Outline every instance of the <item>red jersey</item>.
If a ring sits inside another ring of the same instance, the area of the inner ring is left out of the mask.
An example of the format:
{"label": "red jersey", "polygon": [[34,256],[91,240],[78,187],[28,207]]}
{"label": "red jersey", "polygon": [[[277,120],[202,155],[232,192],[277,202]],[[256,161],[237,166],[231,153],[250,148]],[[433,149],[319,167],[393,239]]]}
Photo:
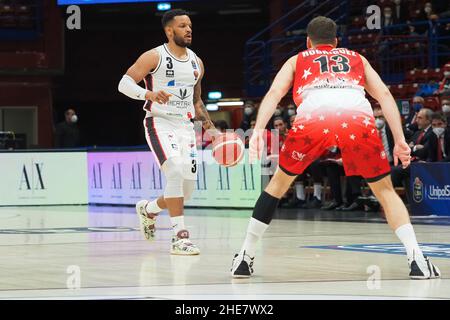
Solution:
{"label": "red jersey", "polygon": [[280,152],[279,167],[286,173],[292,175],[299,175],[316,159],[322,156],[326,150],[332,147],[337,147],[341,150],[343,165],[347,176],[360,175],[370,182],[376,181],[389,174],[390,168],[382,142],[377,133],[375,122],[370,104],[365,97],[364,86],[365,81],[363,60],[359,54],[351,50],[329,46],[318,46],[317,48],[304,51],[299,53],[297,60],[293,97],[298,107],[296,119]]}
{"label": "red jersey", "polygon": [[314,49],[310,49],[300,52],[297,59],[295,77],[293,89],[293,96],[295,104],[298,106],[306,99],[307,93],[313,90],[319,91],[321,89],[355,89],[364,95],[364,84],[365,80],[364,73],[364,65],[361,57],[357,52],[342,48],[334,48],[330,45],[322,45]]}

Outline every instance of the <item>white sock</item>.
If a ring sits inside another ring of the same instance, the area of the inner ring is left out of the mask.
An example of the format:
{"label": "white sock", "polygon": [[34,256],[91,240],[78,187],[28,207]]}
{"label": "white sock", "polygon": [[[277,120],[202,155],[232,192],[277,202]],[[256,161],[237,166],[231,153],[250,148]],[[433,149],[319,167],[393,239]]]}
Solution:
{"label": "white sock", "polygon": [[157,203],[157,199],[148,202],[145,208],[147,213],[154,214],[161,212],[163,209],[160,208]]}
{"label": "white sock", "polygon": [[413,227],[410,223],[401,226],[396,229],[395,233],[401,241],[405,247],[407,254],[409,260],[415,260],[420,259],[420,260],[424,259],[421,249],[419,247]]}
{"label": "white sock", "polygon": [[240,252],[241,255],[245,250],[245,253],[251,257],[255,257],[256,247],[257,243],[264,233],[268,227],[268,225],[252,217],[250,221],[248,226],[246,238]]}
{"label": "white sock", "polygon": [[174,234],[175,235],[177,235],[179,231],[184,230],[185,230],[184,217],[184,215],[180,215],[182,216],[170,217],[170,218]]}
{"label": "white sock", "polygon": [[314,196],[319,200],[321,200],[322,186],[320,183],[314,183]]}
{"label": "white sock", "polygon": [[295,186],[296,193],[296,197],[300,200],[305,200],[305,191],[303,183],[296,183]]}

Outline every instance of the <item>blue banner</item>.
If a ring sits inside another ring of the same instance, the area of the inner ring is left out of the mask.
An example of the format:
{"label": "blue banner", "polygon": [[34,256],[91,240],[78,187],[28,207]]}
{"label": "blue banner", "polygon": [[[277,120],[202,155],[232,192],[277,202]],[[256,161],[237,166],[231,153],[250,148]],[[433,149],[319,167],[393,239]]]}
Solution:
{"label": "blue banner", "polygon": [[411,210],[413,215],[439,215],[450,216],[450,163],[438,162],[433,163],[415,163],[411,164],[411,173],[410,177],[411,181],[411,191],[412,197]]}

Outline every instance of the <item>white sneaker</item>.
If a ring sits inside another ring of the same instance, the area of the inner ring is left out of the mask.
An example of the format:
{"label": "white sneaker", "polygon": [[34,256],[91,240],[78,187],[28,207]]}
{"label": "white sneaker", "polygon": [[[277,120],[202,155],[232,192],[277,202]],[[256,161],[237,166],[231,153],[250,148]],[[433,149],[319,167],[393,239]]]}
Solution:
{"label": "white sneaker", "polygon": [[433,265],[429,259],[428,257],[424,256],[424,259],[416,259],[409,262],[410,270],[411,270],[409,275],[411,279],[419,280],[440,278],[441,277],[441,273],[437,266]]}
{"label": "white sneaker", "polygon": [[146,240],[151,241],[153,241],[155,237],[155,233],[156,227],[155,228],[156,217],[149,217],[145,208],[148,202],[147,200],[140,200],[136,205],[136,211],[138,215],[140,222],[140,229],[142,233]]}
{"label": "white sneaker", "polygon": [[196,255],[200,254],[200,251],[197,246],[192,243],[189,239],[189,232],[186,230],[180,230],[177,234],[177,235],[172,237],[171,252],[171,254],[176,255]]}
{"label": "white sneaker", "polygon": [[254,256],[253,258],[246,254],[245,250],[243,254],[235,254],[234,258],[232,263],[231,274],[233,278],[250,278],[253,272],[253,268]]}

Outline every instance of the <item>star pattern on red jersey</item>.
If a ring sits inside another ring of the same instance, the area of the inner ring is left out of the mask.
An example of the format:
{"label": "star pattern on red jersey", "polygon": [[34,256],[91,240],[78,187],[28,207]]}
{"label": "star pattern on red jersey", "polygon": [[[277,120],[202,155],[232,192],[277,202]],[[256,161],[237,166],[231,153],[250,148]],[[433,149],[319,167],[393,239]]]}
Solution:
{"label": "star pattern on red jersey", "polygon": [[[287,151],[284,153],[292,160],[292,165],[281,162],[286,160],[280,160],[280,164],[288,170],[293,164],[297,163],[306,165],[320,156],[318,149],[315,146],[322,143],[325,147],[332,146],[336,146],[340,149],[343,156],[343,163],[347,175],[360,175],[361,171],[366,172],[365,176],[371,177],[387,171],[390,166],[381,161],[387,160],[385,152],[374,125],[374,118],[361,114],[348,114],[348,111],[335,111],[331,113],[315,112],[309,112],[302,114],[300,110],[299,115],[292,127],[286,140],[287,148],[282,149]],[[337,114],[341,115],[337,123]],[[312,154],[310,150],[314,150]]]}
{"label": "star pattern on red jersey", "polygon": [[311,68],[306,69],[304,71],[304,75],[303,73],[302,79],[308,80],[307,79],[311,74],[312,76]]}
{"label": "star pattern on red jersey", "polygon": [[301,138],[304,142],[304,145],[312,145],[310,144],[314,141],[308,136],[305,136]]}

